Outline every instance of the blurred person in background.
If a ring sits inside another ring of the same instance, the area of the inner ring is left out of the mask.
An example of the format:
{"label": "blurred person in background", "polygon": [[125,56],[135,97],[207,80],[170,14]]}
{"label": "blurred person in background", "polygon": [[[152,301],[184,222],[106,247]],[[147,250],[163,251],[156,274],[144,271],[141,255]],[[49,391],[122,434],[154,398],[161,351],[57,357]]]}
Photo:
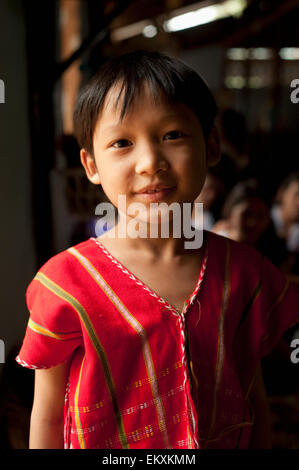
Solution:
{"label": "blurred person in background", "polygon": [[226,108],[221,113],[219,120],[219,127],[221,138],[221,159],[213,169],[213,171],[223,182],[227,194],[236,183],[249,177],[250,175],[250,161],[248,153],[248,140],[245,117],[242,113],[230,108]]}
{"label": "blurred person in background", "polygon": [[220,177],[212,171],[212,168],[210,168],[207,173],[206,179],[203,187],[201,192],[195,201],[195,202],[203,204],[203,225],[204,229],[209,230],[214,226],[220,215],[225,193],[224,184]]}
{"label": "blurred person in background", "polygon": [[268,196],[264,195],[256,179],[250,179],[236,184],[227,197],[223,206],[222,214],[223,218],[217,221],[211,231],[240,242],[243,242],[252,246],[269,258],[272,263],[279,268],[286,256],[286,248],[284,240],[277,237],[270,215],[270,202]]}
{"label": "blurred person in background", "polygon": [[[275,231],[274,225],[271,219],[271,203],[268,196],[262,192],[256,179],[250,179],[236,184],[225,201],[222,212],[223,216],[215,225],[212,230],[214,232],[237,241],[246,243],[254,247],[270,260],[273,264],[282,269],[285,267],[285,263],[288,258],[288,253],[285,241],[282,237],[278,237]],[[296,330],[296,325],[282,337],[282,338],[272,353],[267,357],[262,360],[263,375],[267,392],[269,396],[278,395],[284,395],[298,391],[298,383],[297,376],[294,372],[294,364],[290,363],[289,352],[289,345],[294,337]],[[282,199],[287,201],[288,206],[288,196]]]}
{"label": "blurred person in background", "polygon": [[278,189],[275,202],[271,209],[271,216],[277,236],[284,240],[286,244],[288,255],[285,259],[282,265],[282,269],[291,276],[294,281],[299,282],[299,172],[289,174],[284,180],[283,180]]}

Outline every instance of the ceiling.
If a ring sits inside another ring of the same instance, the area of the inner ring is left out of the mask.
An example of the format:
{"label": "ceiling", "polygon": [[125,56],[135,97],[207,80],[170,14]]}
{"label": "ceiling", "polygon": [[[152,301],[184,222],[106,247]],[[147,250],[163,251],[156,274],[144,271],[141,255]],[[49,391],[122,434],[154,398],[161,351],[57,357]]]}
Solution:
{"label": "ceiling", "polygon": [[[139,0],[129,2],[128,6],[110,23],[110,30],[112,30],[144,20],[150,20],[157,28],[157,36],[150,38],[145,37],[141,34],[121,41],[110,44],[110,48],[115,52],[119,49],[158,48],[167,48],[181,50],[196,48],[202,45],[220,43],[229,47],[234,46],[252,47],[257,46],[279,47],[286,46],[299,46],[299,30],[298,26],[299,14],[299,0],[248,0],[246,9],[240,18],[231,17],[181,31],[173,33],[166,33],[161,26],[161,18],[165,15],[172,15],[177,11],[192,5],[198,8],[221,2],[222,1],[202,1],[198,2],[185,0]],[[111,5],[111,1],[107,1],[107,5]]]}

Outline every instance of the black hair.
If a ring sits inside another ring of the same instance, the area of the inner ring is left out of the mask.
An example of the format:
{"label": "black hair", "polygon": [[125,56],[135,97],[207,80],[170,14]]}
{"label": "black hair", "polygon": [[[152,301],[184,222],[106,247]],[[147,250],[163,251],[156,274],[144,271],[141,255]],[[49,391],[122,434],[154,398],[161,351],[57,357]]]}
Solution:
{"label": "black hair", "polygon": [[223,206],[222,210],[222,214],[223,218],[228,219],[230,216],[233,208],[244,201],[247,201],[251,199],[261,199],[270,210],[271,205],[272,201],[271,197],[262,189],[258,181],[254,178],[250,178],[250,179],[238,182],[232,189],[228,195]]}
{"label": "black hair", "polygon": [[283,180],[280,185],[280,188],[284,190],[288,188],[289,187],[291,183],[295,182],[299,182],[299,172],[293,172],[289,174],[283,179]]}
{"label": "black hair", "polygon": [[154,51],[136,51],[127,53],[109,60],[99,69],[80,93],[74,111],[74,133],[78,141],[80,148],[84,148],[93,156],[93,135],[98,116],[107,94],[114,85],[120,84],[120,90],[116,104],[123,95],[120,117],[122,119],[138,95],[142,92],[145,83],[150,86],[154,99],[160,95],[161,91],[170,102],[182,102],[196,114],[200,121],[206,140],[212,129],[217,112],[217,106],[210,90],[199,74],[179,60]]}

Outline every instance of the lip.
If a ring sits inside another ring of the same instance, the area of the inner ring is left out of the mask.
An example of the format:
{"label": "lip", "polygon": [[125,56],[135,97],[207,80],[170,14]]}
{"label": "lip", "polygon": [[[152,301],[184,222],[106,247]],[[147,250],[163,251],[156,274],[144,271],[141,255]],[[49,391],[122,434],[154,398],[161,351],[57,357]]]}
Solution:
{"label": "lip", "polygon": [[159,192],[170,189],[174,189],[175,186],[170,184],[164,184],[160,183],[162,184],[156,184],[148,185],[141,189],[135,192],[138,194],[150,194],[155,192]]}
{"label": "lip", "polygon": [[150,185],[143,188],[136,193],[139,196],[144,200],[148,202],[155,202],[164,199],[176,189],[176,186],[174,186],[163,184],[159,184],[157,185]]}

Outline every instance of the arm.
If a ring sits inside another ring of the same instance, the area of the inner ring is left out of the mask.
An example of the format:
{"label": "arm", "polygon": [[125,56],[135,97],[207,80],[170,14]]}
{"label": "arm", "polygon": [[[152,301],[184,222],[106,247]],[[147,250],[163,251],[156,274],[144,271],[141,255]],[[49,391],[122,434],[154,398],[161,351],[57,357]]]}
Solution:
{"label": "arm", "polygon": [[267,449],[271,449],[271,434],[270,415],[264,383],[263,379],[262,372],[261,364],[259,364],[257,372],[249,397],[254,409],[255,417],[255,421],[253,427],[251,440],[250,444],[250,448],[258,449],[259,448]]}
{"label": "arm", "polygon": [[68,369],[68,365],[64,363],[49,369],[39,369],[35,371],[35,385],[33,405],[31,415],[29,446],[30,449],[56,449],[64,447],[63,431],[64,421],[63,408],[64,410],[64,400]]}

